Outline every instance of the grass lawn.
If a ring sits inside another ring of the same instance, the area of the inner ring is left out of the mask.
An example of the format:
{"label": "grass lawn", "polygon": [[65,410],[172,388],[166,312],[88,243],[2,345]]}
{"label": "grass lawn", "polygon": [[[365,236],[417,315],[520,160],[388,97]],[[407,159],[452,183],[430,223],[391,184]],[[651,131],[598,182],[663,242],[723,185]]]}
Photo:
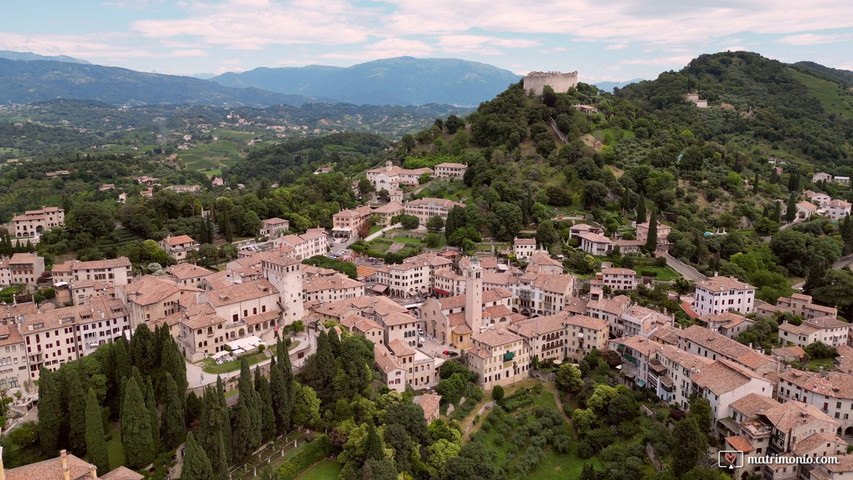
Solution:
{"label": "grass lawn", "polygon": [[[236,359],[217,365],[212,358],[207,358],[200,361],[202,368],[205,373],[218,374],[239,370],[242,357]],[[258,352],[247,356],[249,367],[267,359],[265,352]],[[299,341],[293,340],[288,350],[292,350],[299,345]],[[274,347],[269,348],[274,354],[275,350]]]}
{"label": "grass lawn", "polygon": [[807,369],[810,371],[819,371],[820,367],[822,367],[826,370],[833,370],[835,367],[833,359],[815,359],[807,361]]}
{"label": "grass lawn", "polygon": [[108,456],[111,469],[113,469],[124,464],[125,462],[125,455],[122,443],[121,442],[121,436],[119,426],[115,423],[111,423],[109,433],[112,437],[107,443]]}
{"label": "grass lawn", "polygon": [[329,459],[323,459],[298,477],[299,480],[324,480],[337,478],[342,469],[340,464]]}
{"label": "grass lawn", "polygon": [[399,236],[389,240],[393,241],[392,242],[408,244],[415,244],[420,245],[424,243],[421,239],[412,237]]}
{"label": "grass lawn", "polygon": [[649,272],[656,272],[655,279],[663,281],[672,281],[680,277],[680,275],[669,267],[643,266],[636,269],[639,275],[643,275]]}

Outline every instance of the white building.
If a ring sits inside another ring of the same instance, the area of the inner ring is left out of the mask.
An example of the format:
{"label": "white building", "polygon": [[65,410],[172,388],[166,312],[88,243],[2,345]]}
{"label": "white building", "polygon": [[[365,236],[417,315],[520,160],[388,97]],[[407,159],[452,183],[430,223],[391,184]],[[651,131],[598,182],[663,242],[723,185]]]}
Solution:
{"label": "white building", "polygon": [[432,175],[433,170],[428,168],[422,168],[410,170],[394,166],[391,161],[387,161],[384,167],[373,169],[366,172],[367,179],[372,183],[377,192],[384,189],[388,191],[397,190],[399,185],[418,186],[420,177],[424,174],[428,174]]}
{"label": "white building", "polygon": [[505,386],[526,378],[529,374],[530,349],[521,337],[506,330],[489,328],[482,332],[476,331],[471,335],[472,346],[465,352],[469,368],[477,374],[480,386],[485,390],[490,390],[497,385]]}
{"label": "white building", "polygon": [[580,246],[583,251],[590,255],[597,256],[605,256],[609,254],[613,246],[610,239],[600,234],[588,232],[577,235],[581,242]]}
{"label": "white building", "polygon": [[33,210],[27,211],[23,214],[13,217],[11,222],[15,237],[21,238],[30,237],[35,237],[45,231],[57,226],[64,226],[64,209],[56,207],[44,207],[38,210]]}
{"label": "white building", "polygon": [[444,162],[446,163],[441,163],[434,166],[434,176],[438,178],[453,178],[462,179],[467,169],[466,165],[460,163]]}
{"label": "white building", "polygon": [[725,277],[715,276],[695,284],[695,294],[692,308],[698,315],[717,314],[732,310],[745,314],[753,312],[754,308],[755,287],[731,277]]}
{"label": "white building", "polygon": [[200,244],[189,236],[187,235],[174,236],[176,237],[168,236],[166,237],[159,242],[159,247],[165,251],[172,258],[179,263],[186,261],[187,255],[189,251],[198,251]]}
{"label": "white building", "polygon": [[289,325],[298,320],[302,320],[304,312],[302,293],[303,283],[302,265],[298,261],[282,251],[275,250],[270,252],[262,252],[262,265],[263,277],[269,281],[279,293],[278,308],[281,312],[284,325]]}
{"label": "white building", "polygon": [[306,233],[298,235],[294,234],[279,237],[274,240],[274,249],[280,249],[285,246],[293,249],[293,257],[298,260],[303,260],[318,255],[324,255],[329,251],[328,242],[328,237],[325,230],[321,228],[315,228],[306,230]]}
{"label": "white building", "polygon": [[635,290],[637,286],[636,275],[636,271],[626,268],[606,268],[601,271],[601,279],[604,286],[609,287],[614,291],[623,290]]}
{"label": "white building", "polygon": [[839,221],[851,214],[851,203],[840,199],[834,199],[826,204],[826,212],[830,219],[834,221]]}
{"label": "white building", "polygon": [[0,286],[19,285],[26,285],[33,288],[37,286],[37,282],[45,270],[44,258],[34,254],[26,253],[15,253],[9,258],[0,258]]}
{"label": "white building", "polygon": [[55,286],[62,282],[71,283],[88,280],[108,283],[113,286],[127,285],[132,277],[132,266],[130,260],[126,257],[119,258],[93,261],[82,261],[72,260],[53,266],[52,273],[52,278]]}
{"label": "white building", "polygon": [[808,372],[790,368],[779,374],[776,396],[779,401],[784,402],[792,400],[806,403],[815,407],[839,423],[838,429],[835,433],[849,441],[853,439],[853,375],[834,371],[814,372]]}
{"label": "white building", "polygon": [[732,416],[730,404],[749,394],[755,394],[769,398],[773,396],[773,383],[751,370],[733,362],[724,359],[720,359],[702,369],[691,377],[694,391],[697,395],[708,400],[711,407],[711,413],[715,423]]}
{"label": "white building", "polygon": [[435,216],[440,216],[445,222],[449,213],[454,207],[460,207],[464,208],[464,204],[445,199],[433,198],[420,198],[422,199],[413,200],[404,204],[404,208],[405,214],[417,216],[421,226],[425,226],[428,220]]}
{"label": "white building", "polygon": [[343,299],[364,296],[365,292],[365,284],[340,274],[329,276],[318,276],[304,281],[302,291],[303,297],[303,301],[309,302],[314,301],[325,303]]}
{"label": "white building", "polygon": [[524,259],[530,257],[537,250],[537,246],[536,239],[520,238],[516,237],[513,242],[513,253],[517,259]]}
{"label": "white building", "polygon": [[804,319],[801,325],[797,325],[787,322],[783,322],[779,327],[779,340],[784,343],[789,342],[793,344],[804,348],[812,343],[821,342],[827,346],[836,347],[848,344],[850,324],[846,322],[841,321],[829,316],[825,316],[808,319]]}

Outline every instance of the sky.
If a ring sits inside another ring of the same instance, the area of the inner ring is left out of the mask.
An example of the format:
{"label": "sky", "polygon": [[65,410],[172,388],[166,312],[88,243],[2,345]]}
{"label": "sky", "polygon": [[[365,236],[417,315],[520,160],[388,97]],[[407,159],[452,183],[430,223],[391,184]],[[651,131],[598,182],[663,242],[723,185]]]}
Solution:
{"label": "sky", "polygon": [[222,73],[264,67],[319,65],[347,66],[378,59],[402,56],[464,59],[494,65],[523,75],[531,71],[578,71],[580,80],[588,83],[658,77],[659,72],[680,69],[700,54],[731,50],[748,50],[785,62],[808,60],[836,68],[853,70],[853,1],[847,0],[545,0],[527,3],[516,0],[219,0],[38,0],[7,2],[0,17],[0,50],[31,52],[43,55],[67,55],[99,64],[167,74]]}

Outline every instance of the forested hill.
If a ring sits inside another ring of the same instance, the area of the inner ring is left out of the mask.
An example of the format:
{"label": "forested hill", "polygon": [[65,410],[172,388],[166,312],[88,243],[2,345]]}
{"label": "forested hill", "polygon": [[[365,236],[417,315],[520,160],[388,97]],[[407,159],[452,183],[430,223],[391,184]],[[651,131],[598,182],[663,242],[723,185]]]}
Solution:
{"label": "forested hill", "polygon": [[[826,80],[802,73],[787,65],[750,52],[726,52],[700,56],[679,72],[664,72],[655,80],[633,84],[617,91],[619,97],[629,100],[664,124],[676,129],[689,129],[696,137],[724,145],[729,142],[752,147],[773,156],[773,152],[789,156],[786,160],[812,164],[824,169],[850,165],[851,146],[848,139],[853,138],[853,117],[849,108],[851,97]],[[707,100],[711,108],[700,110],[684,100],[686,92],[698,92],[701,98]]]}
{"label": "forested hill", "polygon": [[799,70],[827,80],[841,84],[848,87],[853,87],[853,72],[846,70],[837,69],[828,67],[809,61],[803,61],[793,64],[793,67]]}

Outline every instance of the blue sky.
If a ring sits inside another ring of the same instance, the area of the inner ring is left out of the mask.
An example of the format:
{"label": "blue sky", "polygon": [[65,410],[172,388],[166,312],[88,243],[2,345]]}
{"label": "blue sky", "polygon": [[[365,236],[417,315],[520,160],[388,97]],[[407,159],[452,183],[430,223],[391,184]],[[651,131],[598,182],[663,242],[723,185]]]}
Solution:
{"label": "blue sky", "polygon": [[749,50],[786,62],[810,60],[832,67],[853,70],[853,3],[849,0],[727,0],[698,2],[694,0],[575,0],[524,2],[513,0],[292,0],[106,0],[40,0],[7,3],[0,18],[0,50],[28,51],[44,55],[68,55],[107,65],[172,74],[218,73],[248,70],[256,67],[302,66],[312,64],[346,66],[381,58],[400,56],[459,58],[487,63],[522,74],[535,70],[579,71],[582,82],[654,78],[662,71],[679,69],[699,54],[730,50]]}

